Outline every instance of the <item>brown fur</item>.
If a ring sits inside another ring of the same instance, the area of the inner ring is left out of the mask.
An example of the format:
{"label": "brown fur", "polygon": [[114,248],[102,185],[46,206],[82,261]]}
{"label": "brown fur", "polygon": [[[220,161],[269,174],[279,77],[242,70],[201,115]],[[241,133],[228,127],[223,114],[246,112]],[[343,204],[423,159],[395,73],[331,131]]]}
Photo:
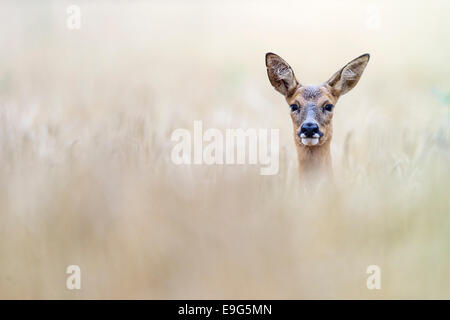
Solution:
{"label": "brown fur", "polygon": [[[332,165],[330,149],[330,145],[333,133],[333,128],[332,119],[334,111],[334,106],[331,112],[325,110],[324,107],[329,104],[335,106],[340,96],[352,89],[358,83],[363,71],[369,60],[369,54],[363,55],[353,60],[337,72],[326,82],[318,86],[304,86],[300,84],[296,78],[292,69],[282,58],[271,52],[266,55],[266,65],[269,79],[271,83],[277,91],[284,95],[288,105],[297,105],[299,110],[291,111],[291,118],[293,123],[294,135],[294,139],[297,150],[300,176],[304,177],[314,173],[322,172],[332,175]],[[316,145],[312,146],[307,146],[302,143],[301,139],[298,135],[302,125],[307,119],[318,124],[320,132],[323,134]]]}

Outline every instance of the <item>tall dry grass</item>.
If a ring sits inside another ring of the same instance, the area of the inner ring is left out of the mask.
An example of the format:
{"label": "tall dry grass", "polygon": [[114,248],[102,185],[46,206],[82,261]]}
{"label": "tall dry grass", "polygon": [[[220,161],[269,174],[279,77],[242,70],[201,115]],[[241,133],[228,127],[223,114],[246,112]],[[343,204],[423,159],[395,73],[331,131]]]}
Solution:
{"label": "tall dry grass", "polygon": [[[82,29],[70,32],[66,27],[68,1],[1,2],[0,9],[0,87],[0,298],[380,298],[450,298],[449,137],[449,1],[410,2],[362,1],[281,2],[239,1],[146,2],[78,1],[82,11]],[[282,97],[271,88],[266,76],[263,56],[268,50],[278,53],[291,64],[301,82],[321,83],[352,58],[368,51],[372,58],[358,86],[338,103],[334,118],[333,156],[336,179],[336,186],[324,185],[317,194],[303,193],[297,180],[295,151],[288,109]],[[202,120],[205,127],[224,128],[280,128],[280,173],[274,176],[260,176],[257,166],[175,166],[170,160],[170,133],[177,128],[192,128],[194,120]],[[78,264],[82,271],[82,291],[65,289],[67,265]],[[382,290],[366,289],[366,268],[373,263],[382,269]],[[381,12],[379,29],[367,24],[371,10],[369,4]]]}

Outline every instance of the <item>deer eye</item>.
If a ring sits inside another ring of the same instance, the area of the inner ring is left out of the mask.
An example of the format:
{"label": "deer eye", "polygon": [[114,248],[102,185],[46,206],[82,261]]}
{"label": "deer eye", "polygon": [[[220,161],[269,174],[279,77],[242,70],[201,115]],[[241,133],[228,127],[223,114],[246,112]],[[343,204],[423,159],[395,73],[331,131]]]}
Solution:
{"label": "deer eye", "polygon": [[293,105],[290,105],[290,108],[292,112],[299,110],[299,106],[295,104],[291,104]]}
{"label": "deer eye", "polygon": [[332,104],[328,104],[324,106],[324,110],[331,112],[334,106]]}

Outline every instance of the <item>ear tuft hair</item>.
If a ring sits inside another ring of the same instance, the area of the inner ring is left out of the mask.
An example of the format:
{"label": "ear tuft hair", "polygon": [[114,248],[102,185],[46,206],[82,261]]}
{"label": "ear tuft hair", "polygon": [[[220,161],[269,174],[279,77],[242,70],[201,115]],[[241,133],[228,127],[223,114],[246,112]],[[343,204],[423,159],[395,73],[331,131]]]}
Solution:
{"label": "ear tuft hair", "polygon": [[267,53],[265,58],[266,62],[267,71],[269,79],[273,87],[279,92],[285,96],[287,96],[293,93],[299,85],[299,84],[295,77],[294,73],[292,69],[287,62],[277,55],[271,52]]}
{"label": "ear tuft hair", "polygon": [[331,87],[333,94],[337,97],[346,93],[356,86],[370,58],[370,54],[363,54],[350,62],[345,66],[333,75],[326,83]]}

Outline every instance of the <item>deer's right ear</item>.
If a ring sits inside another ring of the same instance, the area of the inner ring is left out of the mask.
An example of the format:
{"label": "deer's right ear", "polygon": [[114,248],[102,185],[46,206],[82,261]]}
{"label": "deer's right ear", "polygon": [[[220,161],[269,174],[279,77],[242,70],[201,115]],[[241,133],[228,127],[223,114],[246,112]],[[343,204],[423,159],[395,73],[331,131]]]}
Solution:
{"label": "deer's right ear", "polygon": [[287,62],[277,55],[273,53],[266,53],[266,63],[267,71],[270,82],[275,89],[279,92],[285,96],[288,96],[295,92],[299,85],[299,84],[295,77],[294,73],[292,69]]}
{"label": "deer's right ear", "polygon": [[327,82],[331,89],[334,96],[338,97],[346,93],[356,86],[370,58],[370,54],[364,54],[350,62],[345,66],[333,75]]}

